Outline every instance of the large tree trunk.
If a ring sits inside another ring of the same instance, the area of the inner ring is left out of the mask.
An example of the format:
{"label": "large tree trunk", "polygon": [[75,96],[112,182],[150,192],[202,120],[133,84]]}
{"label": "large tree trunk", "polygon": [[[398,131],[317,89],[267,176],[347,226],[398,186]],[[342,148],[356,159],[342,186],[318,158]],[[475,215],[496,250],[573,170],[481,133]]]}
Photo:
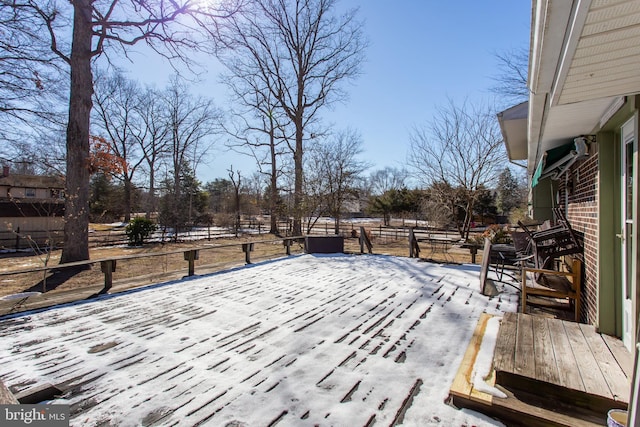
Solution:
{"label": "large tree trunk", "polygon": [[303,144],[302,119],[300,118],[298,123],[296,123],[296,149],[294,153],[294,172],[295,176],[294,189],[294,217],[292,234],[299,237],[302,233],[302,210],[303,188]]}
{"label": "large tree trunk", "polygon": [[88,240],[89,208],[89,142],[90,114],[92,106],[92,90],[93,86],[91,66],[92,30],[91,21],[92,13],[91,0],[74,0],[74,17],[72,43],[72,50],[70,60],[71,81],[69,115],[66,140],[67,155],[66,162],[66,185],[64,243],[60,263],[65,263],[89,259]]}
{"label": "large tree trunk", "polygon": [[277,212],[278,195],[277,180],[277,156],[275,144],[274,129],[273,119],[270,117],[270,150],[271,160],[270,193],[271,191],[270,200],[270,233],[276,235],[280,234],[279,233],[277,221],[278,217]]}
{"label": "large tree trunk", "polygon": [[131,220],[132,202],[132,184],[129,176],[126,176],[124,183],[124,207],[125,211],[124,216],[124,222],[128,224]]}
{"label": "large tree trunk", "polygon": [[151,214],[157,211],[156,205],[155,192],[155,175],[154,170],[155,166],[154,163],[150,163],[149,186],[149,190],[147,207],[146,218],[151,220]]}

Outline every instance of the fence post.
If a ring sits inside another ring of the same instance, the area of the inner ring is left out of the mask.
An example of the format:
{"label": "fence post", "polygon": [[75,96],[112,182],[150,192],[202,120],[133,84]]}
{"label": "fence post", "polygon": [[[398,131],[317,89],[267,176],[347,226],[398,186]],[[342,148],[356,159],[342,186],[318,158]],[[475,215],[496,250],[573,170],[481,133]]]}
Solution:
{"label": "fence post", "polygon": [[18,227],[16,231],[16,238],[15,249],[17,250],[19,249],[20,235],[20,227]]}
{"label": "fence post", "polygon": [[289,239],[285,239],[283,242],[286,251],[286,255],[291,255],[291,240]]}
{"label": "fence post", "polygon": [[111,289],[112,285],[113,277],[113,273],[116,269],[116,260],[106,260],[101,262],[101,270],[104,274],[104,285],[103,289],[98,294],[106,294]]}

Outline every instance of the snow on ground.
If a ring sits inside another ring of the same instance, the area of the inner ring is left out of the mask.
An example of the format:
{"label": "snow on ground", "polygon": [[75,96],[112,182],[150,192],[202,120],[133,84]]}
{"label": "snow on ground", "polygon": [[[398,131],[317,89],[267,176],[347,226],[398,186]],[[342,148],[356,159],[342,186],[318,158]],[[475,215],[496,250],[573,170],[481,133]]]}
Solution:
{"label": "snow on ground", "polygon": [[488,426],[501,424],[478,413],[455,409],[444,402],[481,312],[499,314],[517,309],[517,294],[507,293],[491,298],[479,294],[479,265],[446,266],[390,256],[303,255],[104,297],[92,301],[0,319],[0,378],[8,385],[22,389],[45,382],[59,384],[68,392],[55,402],[71,404],[71,425],[94,425],[335,426],[394,425]]}

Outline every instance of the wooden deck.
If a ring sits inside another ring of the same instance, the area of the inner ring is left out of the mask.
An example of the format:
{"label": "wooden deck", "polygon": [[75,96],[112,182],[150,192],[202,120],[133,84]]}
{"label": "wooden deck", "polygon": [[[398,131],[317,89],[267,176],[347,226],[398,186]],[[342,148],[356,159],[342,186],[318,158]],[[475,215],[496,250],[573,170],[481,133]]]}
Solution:
{"label": "wooden deck", "polygon": [[487,318],[481,319],[451,390],[451,396],[456,405],[475,409],[497,417],[511,425],[593,426],[606,424],[606,414],[609,409],[616,408],[627,409],[633,365],[632,356],[619,340],[596,332],[592,326],[545,317],[518,313],[507,313],[503,318],[498,335],[494,355],[493,385],[506,393],[507,399],[492,396],[475,390],[470,381],[472,365],[479,348]]}
{"label": "wooden deck", "polygon": [[489,299],[476,290],[479,270],[476,266],[442,266],[405,258],[377,256],[315,256],[305,255],[139,289],[45,310],[0,317],[0,379],[17,397],[51,385],[52,397],[70,406],[70,425],[222,426],[226,425],[273,426],[361,426],[424,425],[424,420],[442,420],[440,425],[481,425],[475,414],[458,411],[442,402],[479,315],[485,311],[500,314],[517,309],[517,293]]}

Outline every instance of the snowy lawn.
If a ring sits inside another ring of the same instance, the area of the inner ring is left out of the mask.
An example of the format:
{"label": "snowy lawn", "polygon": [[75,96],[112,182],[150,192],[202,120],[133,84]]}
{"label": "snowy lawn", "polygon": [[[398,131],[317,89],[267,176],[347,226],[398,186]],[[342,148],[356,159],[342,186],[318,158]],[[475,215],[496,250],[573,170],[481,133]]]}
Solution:
{"label": "snowy lawn", "polygon": [[501,424],[475,412],[456,410],[444,401],[481,312],[496,314],[517,310],[517,294],[507,293],[491,298],[479,294],[479,265],[444,266],[405,258],[382,256],[325,256],[303,255],[182,281],[178,281],[62,307],[0,319],[0,376],[6,385],[23,389],[42,383],[56,384],[67,392],[55,402],[71,404],[72,425],[100,425],[327,426],[403,425],[480,426]]}

